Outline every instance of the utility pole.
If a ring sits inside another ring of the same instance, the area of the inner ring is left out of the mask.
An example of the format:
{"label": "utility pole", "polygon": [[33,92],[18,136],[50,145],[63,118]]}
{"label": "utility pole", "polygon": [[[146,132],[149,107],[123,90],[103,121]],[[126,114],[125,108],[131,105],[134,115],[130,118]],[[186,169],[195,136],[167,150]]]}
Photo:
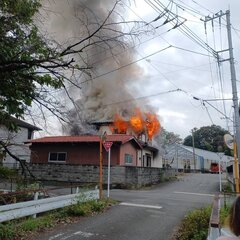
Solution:
{"label": "utility pole", "polygon": [[217,53],[229,51],[229,58],[227,59],[220,60],[218,56],[218,60],[220,64],[220,62],[229,61],[230,63],[231,80],[232,88],[233,103],[234,113],[234,133],[236,141],[236,143],[234,147],[234,157],[236,160],[234,166],[234,172],[236,183],[236,191],[239,192],[239,178],[238,167],[240,159],[239,160],[240,152],[240,124],[239,109],[237,92],[236,81],[236,74],[234,62],[233,49],[232,41],[231,28],[230,16],[230,12],[228,9],[225,14],[221,11],[213,16],[214,17],[205,17],[205,24],[207,23],[206,22],[211,20],[212,21],[217,18],[221,18],[221,17],[226,15],[228,42],[229,48],[225,50],[223,50]]}
{"label": "utility pole", "polygon": [[[228,36],[229,50],[229,54],[230,60],[229,58],[230,63],[231,77],[232,87],[233,101],[234,107],[235,127],[236,137],[238,158],[240,155],[240,124],[239,111],[238,100],[236,82],[236,75],[234,62],[233,51],[232,40],[231,31],[230,14],[230,10],[226,11],[227,28]],[[239,158],[238,161],[239,163]]]}
{"label": "utility pole", "polygon": [[[240,154],[240,124],[239,109],[237,92],[236,81],[236,74],[234,62],[233,49],[232,42],[231,27],[230,16],[230,12],[228,9],[225,13],[221,11],[211,17],[207,16],[204,21],[205,23],[209,21],[212,21],[217,18],[220,18],[226,15],[228,42],[229,48],[225,50],[220,51],[217,53],[229,51],[229,58],[227,59],[218,59],[219,62],[229,61],[230,63],[231,80],[232,88],[233,103],[234,111],[234,128],[237,146],[237,155],[239,158]],[[238,163],[239,161],[240,159],[238,159]]]}
{"label": "utility pole", "polygon": [[196,165],[195,152],[195,147],[194,136],[193,132],[194,134],[194,130],[192,128],[192,140],[193,150],[193,154],[194,168],[194,172],[196,172]]}

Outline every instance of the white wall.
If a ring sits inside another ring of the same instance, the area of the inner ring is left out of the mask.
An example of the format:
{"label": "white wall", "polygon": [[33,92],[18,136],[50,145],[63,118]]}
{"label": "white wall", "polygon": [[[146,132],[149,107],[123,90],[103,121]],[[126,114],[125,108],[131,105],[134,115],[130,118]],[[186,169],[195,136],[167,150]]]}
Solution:
{"label": "white wall", "polygon": [[[27,160],[25,161],[30,162],[30,150],[28,146],[24,144],[28,139],[28,129],[24,128],[19,128],[19,130],[16,134],[16,132],[9,132],[6,127],[2,126],[0,128],[0,140],[8,143],[8,148],[10,152],[22,160]],[[13,167],[18,167],[18,164],[15,159],[13,159],[10,155],[6,154],[6,155],[2,162],[4,166],[12,168]]]}

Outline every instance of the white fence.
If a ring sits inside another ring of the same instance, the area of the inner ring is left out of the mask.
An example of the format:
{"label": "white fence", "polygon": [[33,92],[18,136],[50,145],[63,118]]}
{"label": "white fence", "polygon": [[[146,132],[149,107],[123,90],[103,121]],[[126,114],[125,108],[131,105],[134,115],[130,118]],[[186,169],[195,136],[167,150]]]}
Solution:
{"label": "white fence", "polygon": [[98,199],[99,197],[99,190],[92,190],[94,191],[81,192],[79,193],[60,196],[49,198],[24,202],[6,205],[0,206],[0,223],[3,222],[27,216],[33,215],[44,212],[56,209],[75,204],[78,202],[84,202],[89,200]]}

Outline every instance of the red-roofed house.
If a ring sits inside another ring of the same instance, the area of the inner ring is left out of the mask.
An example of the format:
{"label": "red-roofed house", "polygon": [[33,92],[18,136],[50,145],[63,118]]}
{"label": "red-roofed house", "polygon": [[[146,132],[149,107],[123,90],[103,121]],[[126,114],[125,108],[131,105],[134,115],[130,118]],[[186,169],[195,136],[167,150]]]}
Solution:
{"label": "red-roofed house", "polygon": [[[90,165],[99,165],[100,143],[100,137],[97,135],[82,135],[80,136],[61,136],[47,137],[36,139],[29,141],[31,144],[30,148],[31,150],[31,163],[38,163],[42,164],[47,163],[60,163],[67,164]],[[106,141],[110,141],[114,143],[111,148],[111,165],[114,166],[118,165],[121,166],[137,166],[138,160],[138,150],[142,150],[142,146],[139,143],[134,136],[122,134],[114,134],[112,135],[108,135]],[[108,155],[105,149],[103,147],[103,165],[107,165],[108,161]]]}

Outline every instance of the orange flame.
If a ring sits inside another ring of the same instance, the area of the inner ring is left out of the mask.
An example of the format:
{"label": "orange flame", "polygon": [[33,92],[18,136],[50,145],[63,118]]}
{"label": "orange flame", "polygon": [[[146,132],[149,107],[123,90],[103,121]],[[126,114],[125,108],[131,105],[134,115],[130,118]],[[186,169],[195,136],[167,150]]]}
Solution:
{"label": "orange flame", "polygon": [[117,132],[121,134],[125,134],[127,130],[128,126],[128,123],[117,114],[115,114],[114,119],[114,126],[117,130]]}
{"label": "orange flame", "polygon": [[114,127],[113,129],[117,130],[117,133],[122,134],[126,134],[128,128],[132,129],[134,133],[139,134],[143,133],[144,131],[147,132],[148,138],[150,140],[152,140],[153,136],[159,133],[161,126],[156,114],[152,113],[144,113],[144,117],[143,118],[143,113],[138,109],[136,109],[135,113],[136,114],[131,117],[130,118],[129,123],[122,118],[117,114],[115,115],[114,120]]}
{"label": "orange flame", "polygon": [[139,134],[144,131],[144,122],[142,114],[138,108],[136,111],[136,114],[130,118],[130,123],[131,127],[135,133]]}
{"label": "orange flame", "polygon": [[161,125],[160,124],[159,120],[157,118],[156,114],[150,113],[145,113],[147,117],[146,122],[146,128],[149,140],[152,140],[153,135],[156,135],[160,130]]}

